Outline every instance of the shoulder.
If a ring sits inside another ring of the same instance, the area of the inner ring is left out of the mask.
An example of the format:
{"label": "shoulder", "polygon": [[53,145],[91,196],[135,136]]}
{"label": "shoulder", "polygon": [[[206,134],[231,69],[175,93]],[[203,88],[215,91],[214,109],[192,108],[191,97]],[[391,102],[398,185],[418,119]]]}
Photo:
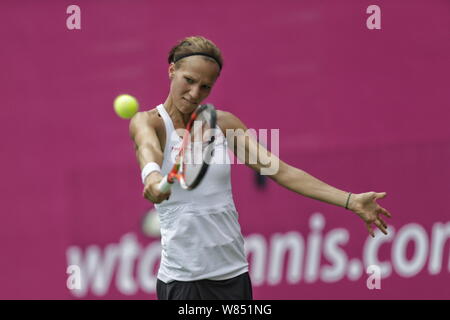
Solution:
{"label": "shoulder", "polygon": [[242,121],[236,116],[230,112],[227,111],[217,110],[217,123],[220,128],[224,131],[228,129],[233,129],[246,128]]}
{"label": "shoulder", "polygon": [[144,130],[153,130],[151,129],[157,130],[163,125],[163,121],[158,112],[156,108],[148,111],[138,112],[131,118],[129,125],[130,135],[134,135],[137,131]]}
{"label": "shoulder", "polygon": [[138,112],[132,117],[130,121],[130,125],[141,125],[145,124],[150,125],[157,125],[161,120],[161,119],[158,112],[156,108],[148,111]]}

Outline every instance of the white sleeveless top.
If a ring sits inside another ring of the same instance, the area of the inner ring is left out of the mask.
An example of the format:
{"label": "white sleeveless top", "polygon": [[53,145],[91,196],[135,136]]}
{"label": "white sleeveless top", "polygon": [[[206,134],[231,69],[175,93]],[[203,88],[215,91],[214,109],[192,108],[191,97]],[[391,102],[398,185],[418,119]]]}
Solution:
{"label": "white sleeveless top", "polygon": [[[162,254],[157,278],[166,283],[174,280],[183,281],[191,281],[204,279],[221,280],[232,278],[249,271],[244,249],[244,241],[238,221],[238,216],[232,196],[230,176],[230,159],[228,155],[227,142],[221,130],[217,130],[217,136],[215,142],[213,159],[204,178],[194,190],[183,190],[177,181],[172,185],[170,199],[154,205],[160,218]],[[173,149],[180,146],[182,139],[173,133],[175,129],[172,121],[163,104],[156,107],[164,122],[166,131],[166,139],[162,169],[162,175],[166,175],[171,170],[173,165],[171,153]]]}

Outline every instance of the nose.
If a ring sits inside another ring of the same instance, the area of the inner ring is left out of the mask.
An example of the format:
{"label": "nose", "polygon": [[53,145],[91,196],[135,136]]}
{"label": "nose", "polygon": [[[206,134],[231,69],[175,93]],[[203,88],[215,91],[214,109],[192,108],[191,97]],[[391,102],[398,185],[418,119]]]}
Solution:
{"label": "nose", "polygon": [[191,97],[191,101],[197,102],[199,100],[200,96],[200,88],[199,90],[198,86],[195,86],[191,87],[191,89],[189,93]]}

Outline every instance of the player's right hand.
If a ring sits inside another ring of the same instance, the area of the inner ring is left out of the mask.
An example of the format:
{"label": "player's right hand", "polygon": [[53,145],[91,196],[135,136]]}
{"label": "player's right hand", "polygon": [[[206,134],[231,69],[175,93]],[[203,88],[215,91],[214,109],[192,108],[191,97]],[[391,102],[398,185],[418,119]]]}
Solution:
{"label": "player's right hand", "polygon": [[159,190],[158,186],[163,177],[159,172],[155,171],[148,175],[145,181],[145,186],[143,192],[143,197],[155,204],[158,204],[167,199],[168,200],[171,194],[170,189],[168,192],[164,193]]}

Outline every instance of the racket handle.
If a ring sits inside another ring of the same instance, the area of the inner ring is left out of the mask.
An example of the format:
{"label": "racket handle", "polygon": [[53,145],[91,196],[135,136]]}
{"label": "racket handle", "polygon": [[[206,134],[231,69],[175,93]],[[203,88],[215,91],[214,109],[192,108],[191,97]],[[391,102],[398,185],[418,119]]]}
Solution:
{"label": "racket handle", "polygon": [[168,192],[170,190],[172,183],[168,182],[168,175],[166,175],[161,181],[158,186],[158,190],[164,193]]}

